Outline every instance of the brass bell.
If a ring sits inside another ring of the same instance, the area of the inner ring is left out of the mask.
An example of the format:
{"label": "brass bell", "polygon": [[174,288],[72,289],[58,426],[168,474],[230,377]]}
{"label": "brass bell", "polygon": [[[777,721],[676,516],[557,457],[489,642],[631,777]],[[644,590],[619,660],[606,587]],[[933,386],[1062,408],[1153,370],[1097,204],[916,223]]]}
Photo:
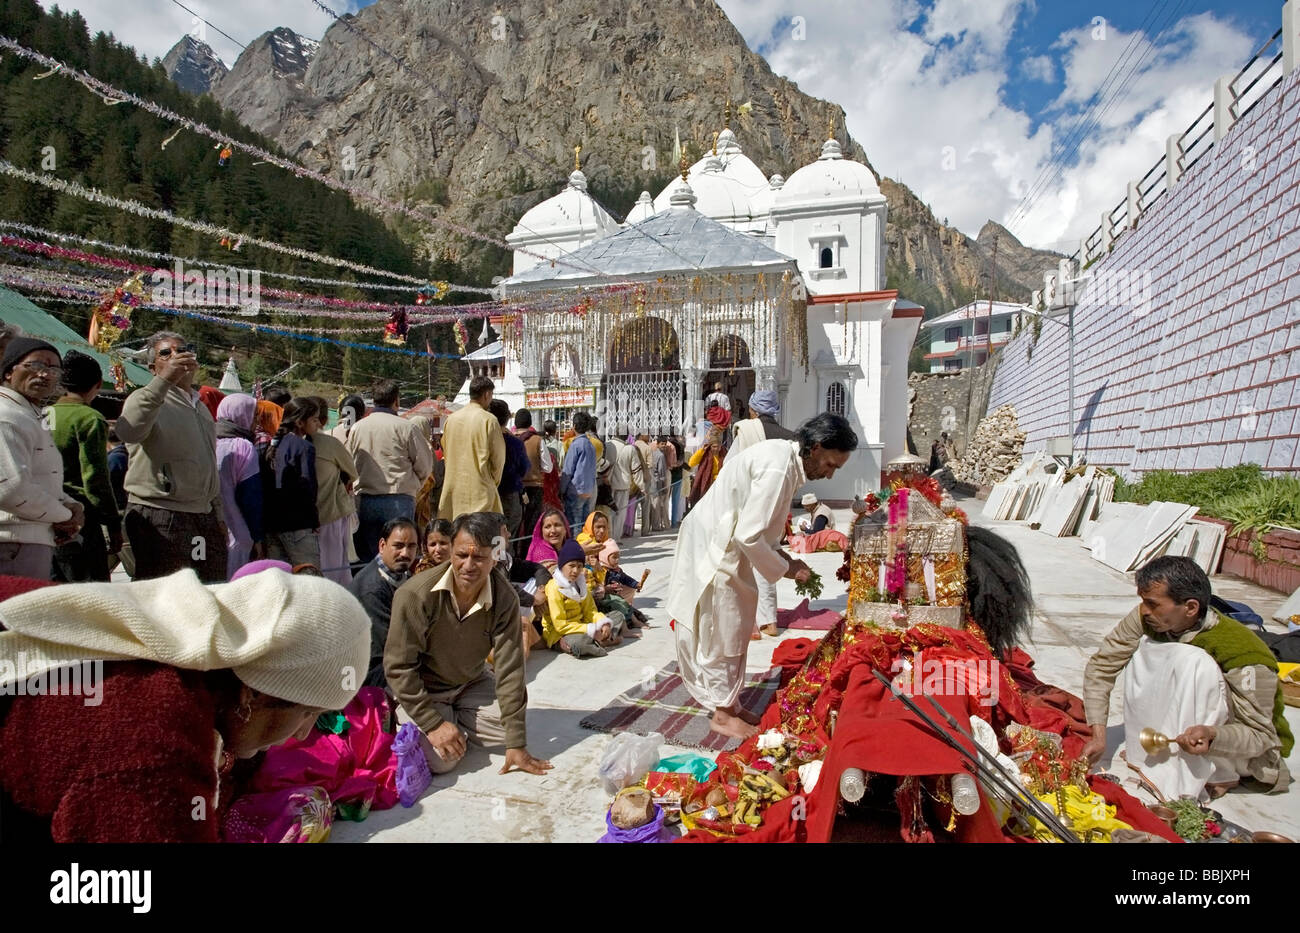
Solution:
{"label": "brass bell", "polygon": [[1141,746],[1149,755],[1156,755],[1164,751],[1174,752],[1178,748],[1176,741],[1168,737],[1162,733],[1150,727],[1145,727],[1140,731],[1139,740]]}

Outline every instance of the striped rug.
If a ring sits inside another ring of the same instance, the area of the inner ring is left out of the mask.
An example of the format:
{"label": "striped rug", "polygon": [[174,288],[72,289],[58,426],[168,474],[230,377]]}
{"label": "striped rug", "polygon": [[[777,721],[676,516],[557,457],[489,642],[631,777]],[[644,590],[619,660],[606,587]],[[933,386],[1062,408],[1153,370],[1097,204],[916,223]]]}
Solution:
{"label": "striped rug", "polygon": [[[655,675],[653,682],[640,684],[616,697],[602,709],[584,718],[580,724],[583,728],[606,733],[632,732],[643,735],[652,732],[662,733],[666,744],[712,751],[725,751],[739,746],[740,741],[712,731],[709,726],[709,713],[692,698],[682,682],[676,662],[672,662]],[[781,667],[774,667],[763,674],[749,673],[739,699],[744,708],[760,716],[771,703],[780,684]]]}

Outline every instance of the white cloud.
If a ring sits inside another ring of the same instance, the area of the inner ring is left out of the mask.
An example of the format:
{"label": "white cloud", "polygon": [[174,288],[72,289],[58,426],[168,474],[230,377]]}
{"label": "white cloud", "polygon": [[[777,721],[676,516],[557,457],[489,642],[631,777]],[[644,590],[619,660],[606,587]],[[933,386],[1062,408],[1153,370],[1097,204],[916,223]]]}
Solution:
{"label": "white cloud", "polygon": [[1028,80],[1050,83],[1056,80],[1056,70],[1054,60],[1045,54],[1024,59],[1021,64],[1021,73]]}
{"label": "white cloud", "polygon": [[[147,3],[118,0],[61,0],[56,4],[65,12],[79,10],[93,35],[100,31],[111,33],[121,42],[152,59],[161,57],[188,32],[206,41],[230,68],[240,53],[240,47],[169,0],[151,0]],[[246,44],[271,29],[284,25],[309,38],[319,39],[333,20],[307,0],[284,3],[271,3],[259,0],[181,0],[195,13],[242,44]],[[340,14],[358,9],[355,0],[322,0]],[[47,10],[55,4],[55,0],[40,0]]]}
{"label": "white cloud", "polygon": [[[1008,51],[1016,25],[1032,12],[1031,0],[938,0],[927,8],[911,0],[883,0],[867,4],[844,0],[826,0],[813,8],[791,0],[721,0],[721,5],[753,47],[762,49],[774,71],[796,81],[803,91],[843,105],[851,134],[863,145],[877,170],[906,183],[937,215],[973,235],[989,217],[1005,223],[1052,154],[1053,141],[1064,136],[1133,36],[1108,26],[1105,41],[1092,40],[1092,25],[1062,34],[1049,53],[1024,59]],[[1096,227],[1101,210],[1113,207],[1123,197],[1127,180],[1140,177],[1163,154],[1165,136],[1182,130],[1209,103],[1215,77],[1236,70],[1249,58],[1255,41],[1231,23],[1204,12],[1179,20],[1164,34],[1144,62],[1125,99],[1113,104],[1015,231],[1028,244],[1071,252],[1079,237]],[[1063,74],[1064,89],[1039,120],[1005,103],[1005,89],[1016,80],[1050,81]],[[787,22],[796,14],[806,18],[806,40],[792,41]],[[945,168],[945,151],[956,152],[956,168]],[[1141,42],[1129,62],[1140,60],[1150,42]]]}

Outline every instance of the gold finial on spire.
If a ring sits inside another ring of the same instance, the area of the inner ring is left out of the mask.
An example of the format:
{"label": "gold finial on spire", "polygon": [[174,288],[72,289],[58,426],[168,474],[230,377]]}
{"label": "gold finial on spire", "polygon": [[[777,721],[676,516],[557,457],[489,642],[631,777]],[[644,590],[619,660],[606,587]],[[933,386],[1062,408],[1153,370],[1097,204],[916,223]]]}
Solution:
{"label": "gold finial on spire", "polygon": [[686,183],[688,177],[689,167],[685,153],[684,151],[681,156],[679,164],[680,176],[683,182]]}
{"label": "gold finial on spire", "polygon": [[729,129],[732,113],[731,98],[727,96],[724,112],[724,129]]}
{"label": "gold finial on spire", "polygon": [[717,144],[720,133],[714,131],[713,138],[713,145],[712,154],[717,157]]}
{"label": "gold finial on spire", "polygon": [[827,130],[827,139],[832,141],[835,137],[834,132],[835,119],[833,114],[828,117]]}
{"label": "gold finial on spire", "polygon": [[581,144],[579,144],[574,147],[574,171],[580,171],[580,155],[582,148]]}

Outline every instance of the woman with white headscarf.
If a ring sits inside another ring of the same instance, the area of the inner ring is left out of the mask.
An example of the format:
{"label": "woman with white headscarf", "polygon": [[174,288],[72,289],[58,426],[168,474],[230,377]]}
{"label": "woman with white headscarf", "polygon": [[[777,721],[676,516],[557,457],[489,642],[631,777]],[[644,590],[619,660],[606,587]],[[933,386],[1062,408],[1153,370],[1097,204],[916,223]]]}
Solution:
{"label": "woman with white headscarf", "polygon": [[371,623],[360,603],[337,584],[319,577],[264,571],[230,583],[207,586],[189,568],[163,578],[137,582],[44,587],[35,581],[0,578],[0,592],[20,593],[0,603],[0,842],[217,841],[234,761],[252,756],[295,735],[304,737],[320,712],[344,708],[357,693],[369,661]]}

